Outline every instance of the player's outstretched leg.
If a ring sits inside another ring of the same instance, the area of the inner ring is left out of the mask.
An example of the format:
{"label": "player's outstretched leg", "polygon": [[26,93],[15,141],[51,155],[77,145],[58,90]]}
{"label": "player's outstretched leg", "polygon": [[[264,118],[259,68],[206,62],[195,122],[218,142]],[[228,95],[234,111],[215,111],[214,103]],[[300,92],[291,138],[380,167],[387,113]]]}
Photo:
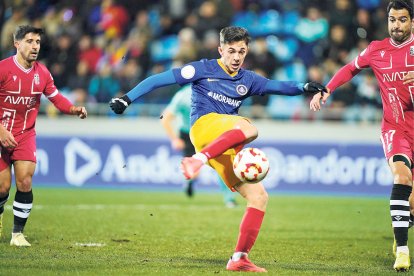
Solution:
{"label": "player's outstretched leg", "polygon": [[267,272],[267,270],[263,268],[257,266],[251,262],[248,258],[248,254],[244,253],[242,253],[239,259],[234,258],[234,256],[231,257],[227,264],[226,269],[230,271],[235,271],[254,272]]}

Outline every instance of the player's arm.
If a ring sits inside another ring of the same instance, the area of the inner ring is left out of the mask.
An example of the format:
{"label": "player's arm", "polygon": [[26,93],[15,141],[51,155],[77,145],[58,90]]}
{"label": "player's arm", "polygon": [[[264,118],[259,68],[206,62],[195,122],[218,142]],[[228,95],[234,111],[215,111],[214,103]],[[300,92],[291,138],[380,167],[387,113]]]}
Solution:
{"label": "player's arm", "polygon": [[163,115],[161,122],[162,125],[166,131],[167,135],[170,139],[172,148],[176,150],[181,150],[185,147],[184,142],[177,134],[177,133],[174,128],[173,123],[176,117],[168,108],[164,110]]}
{"label": "player's arm", "polygon": [[152,91],[157,88],[166,86],[171,85],[177,83],[172,70],[167,71],[153,75],[145,79],[136,86],[130,91],[126,94],[119,98],[112,98],[109,104],[111,109],[117,114],[122,114],[125,110],[133,101],[142,96]]}
{"label": "player's arm", "polygon": [[304,93],[311,93],[313,94],[326,92],[326,87],[318,83],[314,82],[303,83],[295,81],[285,81],[269,80],[266,84],[264,89],[266,94],[270,94],[281,95],[291,96],[300,95]]}
{"label": "player's arm", "polygon": [[310,110],[316,111],[321,109],[321,103],[325,104],[328,98],[333,91],[345,83],[349,81],[357,74],[362,70],[357,68],[354,64],[354,62],[351,62],[341,68],[331,79],[326,86],[328,92],[323,95],[319,94],[319,93],[314,95],[310,103]]}
{"label": "player's arm", "polygon": [[87,116],[87,111],[85,107],[81,106],[74,106],[69,100],[56,90],[56,91],[51,94],[47,96],[48,100],[51,101],[56,108],[63,113],[67,114],[76,115],[81,119],[85,119]]}

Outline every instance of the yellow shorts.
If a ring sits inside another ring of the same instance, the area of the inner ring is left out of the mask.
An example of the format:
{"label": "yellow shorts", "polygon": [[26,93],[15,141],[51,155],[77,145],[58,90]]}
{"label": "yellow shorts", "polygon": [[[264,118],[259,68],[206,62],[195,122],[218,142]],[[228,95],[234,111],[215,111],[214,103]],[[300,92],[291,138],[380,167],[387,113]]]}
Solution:
{"label": "yellow shorts", "polygon": [[[190,131],[190,138],[197,152],[201,151],[205,147],[225,132],[234,129],[234,125],[241,120],[249,120],[246,118],[241,116],[213,113],[209,113],[199,118],[192,127]],[[216,170],[219,175],[226,185],[233,191],[235,191],[234,186],[243,183],[235,176],[233,169],[233,161],[237,153],[242,149],[243,145],[238,147],[229,149],[221,155],[208,161],[209,165]]]}

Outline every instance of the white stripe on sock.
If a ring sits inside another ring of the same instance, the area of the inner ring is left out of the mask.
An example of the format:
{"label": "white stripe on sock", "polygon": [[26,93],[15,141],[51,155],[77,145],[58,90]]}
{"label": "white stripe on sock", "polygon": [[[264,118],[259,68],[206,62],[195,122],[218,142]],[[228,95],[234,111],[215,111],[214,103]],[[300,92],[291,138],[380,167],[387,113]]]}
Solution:
{"label": "white stripe on sock", "polygon": [[393,228],[400,227],[408,228],[409,224],[409,222],[407,221],[393,221],[392,224]]}
{"label": "white stripe on sock", "polygon": [[396,205],[405,206],[409,206],[409,201],[407,200],[408,201],[402,200],[390,200],[390,205]]}
{"label": "white stripe on sock", "polygon": [[14,206],[21,209],[32,209],[32,205],[34,204],[30,203],[22,203],[14,201],[13,206]]}
{"label": "white stripe on sock", "polygon": [[30,214],[30,212],[25,213],[20,211],[13,210],[13,214],[18,217],[23,218],[28,218]]}

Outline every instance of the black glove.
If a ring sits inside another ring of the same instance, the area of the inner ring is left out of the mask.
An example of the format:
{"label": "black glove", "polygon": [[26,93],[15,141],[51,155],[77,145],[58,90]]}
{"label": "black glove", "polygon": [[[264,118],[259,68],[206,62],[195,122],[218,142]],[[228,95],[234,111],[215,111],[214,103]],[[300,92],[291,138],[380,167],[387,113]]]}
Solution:
{"label": "black glove", "polygon": [[309,82],[304,85],[303,89],[305,93],[309,93],[314,94],[321,93],[322,97],[323,95],[323,94],[327,92],[327,91],[326,87],[316,82]]}
{"label": "black glove", "polygon": [[110,102],[109,103],[110,108],[117,114],[122,114],[125,110],[131,103],[131,100],[127,97],[129,96],[125,95],[119,98],[112,98]]}

